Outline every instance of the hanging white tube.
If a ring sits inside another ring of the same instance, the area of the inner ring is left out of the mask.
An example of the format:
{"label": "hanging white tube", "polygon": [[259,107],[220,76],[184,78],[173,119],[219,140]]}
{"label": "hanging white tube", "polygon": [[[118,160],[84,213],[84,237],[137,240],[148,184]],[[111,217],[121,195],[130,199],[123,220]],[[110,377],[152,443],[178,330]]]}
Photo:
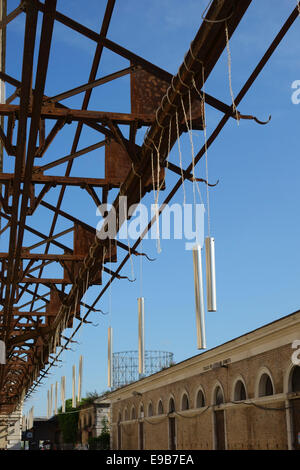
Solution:
{"label": "hanging white tube", "polygon": [[83,361],[83,357],[84,356],[80,355],[79,362],[78,380],[78,389],[77,400],[79,404],[81,401],[82,383],[82,375]]}
{"label": "hanging white tube", "polygon": [[112,381],[112,349],[113,351],[112,342],[113,338],[112,337],[113,334],[112,327],[108,327],[108,387],[110,388],[113,386]]}
{"label": "hanging white tube", "polygon": [[47,394],[47,419],[51,418],[50,417],[50,393],[48,389]]}
{"label": "hanging white tube", "polygon": [[217,311],[216,300],[216,284],[215,261],[215,239],[212,237],[207,237],[205,240],[206,267],[206,277],[207,299],[207,310],[213,312]]}
{"label": "hanging white tube", "polygon": [[75,365],[73,365],[72,370],[72,407],[75,408],[76,408],[76,369]]}
{"label": "hanging white tube", "polygon": [[144,297],[140,297],[139,299],[138,297],[138,348],[139,370],[139,374],[142,375],[145,373],[145,359],[144,338]]}
{"label": "hanging white tube", "polygon": [[50,417],[52,416],[53,408],[53,384],[51,384],[50,393],[49,405],[49,409]]}
{"label": "hanging white tube", "polygon": [[205,323],[204,299],[203,290],[202,263],[201,258],[201,246],[197,244],[193,248],[193,256],[194,276],[195,298],[196,321],[197,339],[197,349],[206,349]]}
{"label": "hanging white tube", "polygon": [[58,395],[58,382],[56,382],[55,385],[55,393],[54,408],[54,414],[56,417],[57,413],[57,409]]}
{"label": "hanging white tube", "polygon": [[62,412],[65,413],[65,383],[66,379],[65,376],[62,376],[61,379],[61,400],[62,408]]}

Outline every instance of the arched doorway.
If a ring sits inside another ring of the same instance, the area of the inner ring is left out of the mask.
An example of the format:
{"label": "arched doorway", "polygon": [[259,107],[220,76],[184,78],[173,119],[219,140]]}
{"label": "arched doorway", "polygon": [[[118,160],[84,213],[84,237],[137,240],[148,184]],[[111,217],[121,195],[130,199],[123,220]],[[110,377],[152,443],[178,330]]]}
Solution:
{"label": "arched doorway", "polygon": [[[215,450],[226,450],[225,435],[225,421],[224,410],[222,409],[220,410],[215,410],[214,413],[215,435]],[[221,405],[224,401],[224,397],[223,392],[220,386],[217,386],[214,392],[214,405]]]}
{"label": "arched doorway", "polygon": [[[176,450],[176,418],[173,416],[169,416],[168,421],[169,419],[169,449],[172,450]],[[169,405],[169,414],[174,413],[175,411],[175,403],[173,398],[170,398]]]}
{"label": "arched doorway", "polygon": [[144,415],[144,409],[143,404],[141,404],[140,409],[139,417],[140,419],[138,424],[139,428],[139,448],[140,450],[144,450],[144,421],[143,423]]}

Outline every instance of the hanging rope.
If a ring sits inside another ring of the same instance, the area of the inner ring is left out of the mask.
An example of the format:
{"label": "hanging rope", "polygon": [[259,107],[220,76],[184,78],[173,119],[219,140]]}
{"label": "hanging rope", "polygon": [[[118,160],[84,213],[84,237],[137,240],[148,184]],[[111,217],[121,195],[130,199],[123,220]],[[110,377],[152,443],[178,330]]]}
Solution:
{"label": "hanging rope", "polygon": [[178,118],[178,114],[177,109],[175,114],[176,120],[176,124],[177,138],[179,155],[180,165],[182,180],[183,192],[184,198],[183,202],[185,205],[186,201],[186,194],[185,190],[184,177],[182,163],[182,158],[181,149],[180,138],[179,127]]}
{"label": "hanging rope", "polygon": [[[204,67],[202,67],[202,82],[203,94],[202,96],[200,92],[196,85],[194,78],[192,78],[192,82],[195,89],[201,99],[201,113],[203,124],[204,138],[205,156],[206,176],[206,180],[208,184],[208,157],[207,136],[207,132],[205,118],[205,100],[204,77]],[[210,236],[210,207],[209,190],[209,186],[210,185],[206,184],[207,204],[207,209],[208,231],[208,236]]]}
{"label": "hanging rope", "polygon": [[228,65],[228,71],[229,85],[232,102],[233,111],[235,112],[238,125],[239,125],[239,118],[240,120],[239,114],[236,107],[235,102],[232,86],[231,66],[231,55],[229,43],[229,37],[227,19],[225,22],[226,47],[227,51]]}

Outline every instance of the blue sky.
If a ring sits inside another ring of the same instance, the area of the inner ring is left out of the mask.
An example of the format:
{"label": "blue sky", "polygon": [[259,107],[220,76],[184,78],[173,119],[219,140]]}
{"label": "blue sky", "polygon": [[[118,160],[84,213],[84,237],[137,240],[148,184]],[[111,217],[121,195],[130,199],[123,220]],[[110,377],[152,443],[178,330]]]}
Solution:
{"label": "blue sky", "polygon": [[[299,40],[300,20],[297,20],[238,108],[243,114],[253,114],[263,121],[272,115],[271,123],[262,127],[251,121],[230,121],[208,152],[209,178],[212,182],[220,180],[219,185],[210,191],[211,219],[211,233],[215,238],[218,312],[206,314],[208,349],[299,309],[300,250],[299,189],[299,138],[300,107],[291,103],[292,82],[300,78],[300,45]],[[145,298],[146,330],[146,348],[173,351],[177,363],[197,353],[194,304],[192,254],[184,249],[184,241],[162,241],[162,253],[157,255],[155,240],[143,241],[143,250],[156,259],[155,263],[143,260],[143,294]],[[139,270],[140,260],[135,258],[133,262],[137,282],[116,281],[98,305],[110,315],[91,314],[90,319],[99,326],[86,325],[75,338],[81,343],[63,354],[61,368],[52,369],[52,375],[26,404],[25,411],[34,406],[36,415],[45,415],[47,389],[63,375],[67,376],[67,395],[71,396],[71,375],[73,363],[77,366],[80,353],[84,356],[83,392],[107,390],[107,328],[110,322],[114,330],[114,351],[137,349],[137,298],[140,294]],[[201,23],[201,15],[208,2],[169,0],[118,0],[107,37],[174,74],[177,70]],[[233,90],[236,95],[295,6],[296,0],[254,0],[230,42]],[[53,95],[86,82],[95,49],[95,44],[63,26],[56,23],[45,94]],[[129,78],[123,78],[98,88],[92,94],[91,109],[130,112]],[[93,0],[89,2],[60,0],[57,9],[98,32],[106,2]],[[8,42],[7,73],[19,79],[21,75],[22,45],[24,30],[24,16],[20,16],[8,26]],[[98,222],[92,200],[81,189],[68,189],[62,208],[95,227]],[[228,77],[227,55],[226,50],[206,83],[206,92],[231,105]],[[87,157],[77,158],[72,175],[101,176],[104,166],[104,152],[101,148]],[[72,123],[63,130],[44,158],[45,163],[69,153],[75,127]],[[127,66],[127,61],[105,50],[98,72],[97,78]],[[36,227],[49,226],[49,213],[42,208],[27,222]],[[98,134],[85,128],[78,148],[93,144],[100,139]],[[221,118],[221,114],[207,106],[208,136]],[[182,136],[184,167],[191,161],[191,150],[187,136]],[[81,107],[82,94],[62,103],[75,108]],[[203,145],[203,132],[193,134],[196,151]],[[99,291],[99,287],[91,287],[85,299],[91,303]],[[205,177],[205,165],[202,159],[196,170],[196,176]],[[55,203],[58,196],[58,189],[54,189],[44,200]],[[193,202],[192,185],[186,182],[187,202]],[[167,190],[177,182],[177,176],[167,175]],[[176,144],[170,158],[173,163],[180,164]],[[55,232],[71,226],[60,218]],[[40,241],[31,235],[26,235],[24,245]],[[181,189],[172,201],[183,203],[183,194]],[[8,11],[17,6],[18,1],[8,0]],[[66,235],[62,241],[71,246],[72,236]],[[52,174],[63,174],[63,165],[55,170]],[[120,273],[130,275],[130,264]],[[12,171],[11,159],[6,165],[5,171]],[[206,201],[206,188],[201,187],[202,197]],[[146,197],[147,204],[153,201],[153,193]],[[4,235],[0,242],[3,247],[7,241]],[[14,89],[7,87],[7,95]],[[125,253],[119,252],[119,261]]]}

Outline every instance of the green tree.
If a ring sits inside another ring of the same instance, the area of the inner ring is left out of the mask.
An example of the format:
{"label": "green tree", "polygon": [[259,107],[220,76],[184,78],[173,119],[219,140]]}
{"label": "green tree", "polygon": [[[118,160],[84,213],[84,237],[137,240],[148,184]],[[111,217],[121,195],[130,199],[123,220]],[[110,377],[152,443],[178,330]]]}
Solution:
{"label": "green tree", "polygon": [[102,420],[102,430],[100,436],[96,437],[90,437],[88,441],[90,450],[109,450],[110,448],[110,435],[108,426],[107,419],[105,416]]}
{"label": "green tree", "polygon": [[62,433],[64,443],[71,443],[75,444],[77,440],[78,434],[78,426],[79,408],[72,408],[72,399],[66,399],[66,413],[62,413],[62,409],[60,407],[58,414],[58,420],[60,429]]}

